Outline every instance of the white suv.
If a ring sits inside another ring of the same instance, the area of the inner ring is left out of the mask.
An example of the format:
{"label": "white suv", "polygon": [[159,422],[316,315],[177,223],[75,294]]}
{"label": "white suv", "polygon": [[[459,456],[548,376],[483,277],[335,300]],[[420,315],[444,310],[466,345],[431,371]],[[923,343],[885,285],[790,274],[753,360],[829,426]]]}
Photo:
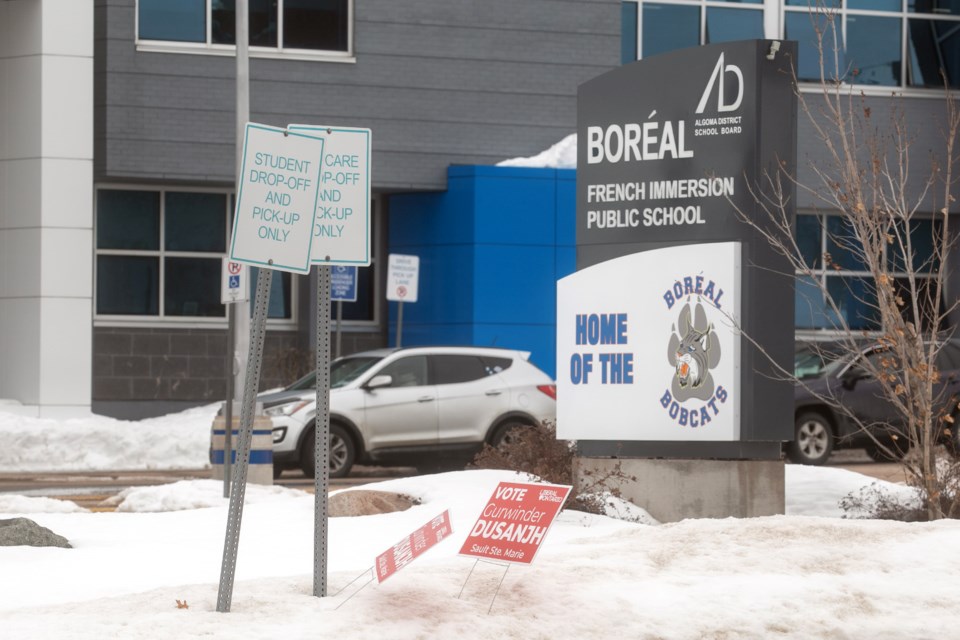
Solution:
{"label": "white suv", "polygon": [[[552,378],[528,362],[529,352],[479,347],[418,347],[361,352],[332,361],[330,375],[330,477],[347,476],[353,464],[403,464],[436,470],[454,461],[465,462],[486,443],[496,446],[516,427],[531,426],[556,417],[556,388]],[[273,423],[275,473],[298,465],[309,477],[315,473],[314,453],[316,400],[312,382],[307,377],[294,384],[304,390],[291,396],[289,391],[280,392],[274,401],[268,394],[260,398]]]}

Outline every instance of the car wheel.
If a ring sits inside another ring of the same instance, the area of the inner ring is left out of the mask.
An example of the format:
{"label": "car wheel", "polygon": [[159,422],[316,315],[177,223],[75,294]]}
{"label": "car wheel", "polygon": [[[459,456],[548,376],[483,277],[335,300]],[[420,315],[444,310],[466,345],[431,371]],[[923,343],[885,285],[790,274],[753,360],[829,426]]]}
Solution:
{"label": "car wheel", "polygon": [[[336,423],[330,425],[329,444],[329,478],[339,478],[347,476],[354,463],[356,453],[353,441],[345,429]],[[301,470],[308,477],[315,477],[315,429],[313,429],[305,436],[300,459]]]}
{"label": "car wheel", "polygon": [[514,443],[519,429],[526,427],[528,425],[515,421],[508,421],[497,428],[491,439],[491,445],[496,448]]}
{"label": "car wheel", "polygon": [[826,418],[818,413],[809,412],[799,415],[795,422],[795,438],[788,448],[788,455],[793,462],[811,465],[821,465],[828,459],[833,448],[833,438],[831,426]]}
{"label": "car wheel", "polygon": [[273,467],[273,479],[275,480],[279,479],[284,469],[278,465],[274,464]]}

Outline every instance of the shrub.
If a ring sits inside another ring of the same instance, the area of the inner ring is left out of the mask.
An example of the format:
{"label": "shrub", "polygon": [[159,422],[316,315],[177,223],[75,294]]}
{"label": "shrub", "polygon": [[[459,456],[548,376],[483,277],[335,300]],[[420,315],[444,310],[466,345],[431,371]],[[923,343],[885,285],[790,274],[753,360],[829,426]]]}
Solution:
{"label": "shrub", "polygon": [[509,437],[499,447],[493,447],[488,444],[475,457],[469,467],[480,469],[502,469],[526,473],[553,484],[569,485],[573,487],[566,503],[566,508],[597,514],[607,514],[607,502],[612,498],[620,499],[619,481],[636,479],[623,474],[619,462],[612,471],[601,475],[586,473],[579,491],[574,478],[574,460],[576,456],[576,442],[557,439],[555,424],[549,421],[534,427],[520,427],[512,431]]}

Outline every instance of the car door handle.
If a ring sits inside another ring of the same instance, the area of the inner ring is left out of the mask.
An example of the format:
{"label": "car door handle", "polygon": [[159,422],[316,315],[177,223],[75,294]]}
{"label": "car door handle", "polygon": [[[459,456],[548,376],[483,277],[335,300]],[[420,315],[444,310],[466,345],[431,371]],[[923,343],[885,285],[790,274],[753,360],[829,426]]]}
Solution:
{"label": "car door handle", "polygon": [[421,403],[430,402],[434,400],[435,398],[431,396],[423,396],[419,398],[418,397],[418,402]]}
{"label": "car door handle", "polygon": [[495,396],[503,394],[503,390],[499,389],[492,389],[494,390],[489,390],[485,392],[485,395],[490,396]]}

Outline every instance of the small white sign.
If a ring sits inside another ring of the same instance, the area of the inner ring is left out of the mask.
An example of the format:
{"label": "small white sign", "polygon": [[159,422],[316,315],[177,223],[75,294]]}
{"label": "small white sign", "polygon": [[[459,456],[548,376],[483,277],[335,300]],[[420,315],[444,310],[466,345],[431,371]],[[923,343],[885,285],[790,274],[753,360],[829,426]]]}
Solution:
{"label": "small white sign", "polygon": [[371,188],[370,184],[371,162],[371,130],[363,128],[331,127],[293,124],[287,128],[292,131],[299,131],[325,140],[313,238],[312,259],[313,264],[336,264],[366,266],[371,263]]}
{"label": "small white sign", "polygon": [[247,266],[243,264],[224,257],[222,263],[221,303],[227,304],[249,300],[248,270]]}
{"label": "small white sign", "polygon": [[387,300],[402,302],[417,302],[419,271],[419,257],[411,255],[390,254],[388,263],[387,286]]}
{"label": "small white sign", "polygon": [[246,126],[241,172],[230,255],[231,260],[251,265],[299,273],[308,273],[311,266],[312,233],[316,212],[324,145],[323,139],[302,133],[251,123]]}
{"label": "small white sign", "polygon": [[740,322],[740,242],[727,242],[670,247],[631,254],[583,269],[557,282],[557,436],[566,439],[658,441],[736,441],[740,438],[740,336],[734,321]]}

